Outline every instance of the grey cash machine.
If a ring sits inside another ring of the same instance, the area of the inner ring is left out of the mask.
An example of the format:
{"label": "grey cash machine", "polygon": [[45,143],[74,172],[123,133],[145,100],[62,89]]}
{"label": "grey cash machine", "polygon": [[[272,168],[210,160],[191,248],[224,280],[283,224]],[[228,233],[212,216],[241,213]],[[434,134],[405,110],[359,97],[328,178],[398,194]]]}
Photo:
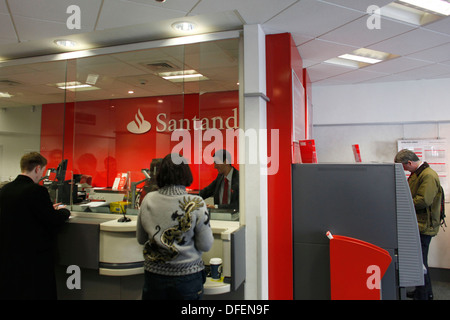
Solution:
{"label": "grey cash machine", "polygon": [[423,271],[420,241],[415,213],[410,192],[402,166],[398,164],[297,164],[292,167],[294,279],[294,299],[330,299],[330,280],[329,239],[325,236],[328,230],[333,234],[355,238],[371,243],[388,251],[392,259],[391,263],[382,280],[381,287],[381,298],[387,300],[401,299],[405,297],[404,287],[423,285]]}

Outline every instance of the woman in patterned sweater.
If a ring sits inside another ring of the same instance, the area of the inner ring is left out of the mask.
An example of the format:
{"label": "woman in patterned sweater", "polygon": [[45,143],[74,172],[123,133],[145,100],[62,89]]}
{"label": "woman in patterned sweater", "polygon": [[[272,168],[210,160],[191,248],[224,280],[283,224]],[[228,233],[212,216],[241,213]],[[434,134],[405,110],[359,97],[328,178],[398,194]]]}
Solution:
{"label": "woman in patterned sweater", "polygon": [[192,174],[186,160],[177,154],[169,154],[163,160],[157,178],[157,182],[159,189],[146,195],[141,205],[137,223],[137,239],[140,244],[144,244],[144,258],[145,280],[142,299],[201,299],[203,292],[203,285],[206,280],[202,258],[202,252],[209,251],[213,243],[213,237],[209,222],[209,217],[206,205],[201,197],[189,195],[186,191],[186,187],[190,186],[193,180]]}

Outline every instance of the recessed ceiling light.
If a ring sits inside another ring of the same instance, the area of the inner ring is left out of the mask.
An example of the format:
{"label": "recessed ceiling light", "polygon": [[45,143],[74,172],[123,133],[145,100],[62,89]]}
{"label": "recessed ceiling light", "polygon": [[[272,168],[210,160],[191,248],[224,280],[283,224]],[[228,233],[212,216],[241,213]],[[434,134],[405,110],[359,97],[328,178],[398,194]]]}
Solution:
{"label": "recessed ceiling light", "polygon": [[70,40],[62,39],[58,39],[60,40],[56,40],[53,42],[59,46],[69,48],[73,48],[77,46],[77,42]]}
{"label": "recessed ceiling light", "polygon": [[365,63],[373,64],[383,61],[379,59],[370,58],[356,55],[352,54],[344,54],[337,57],[344,59],[352,60]]}
{"label": "recessed ceiling light", "polygon": [[450,3],[446,1],[440,0],[397,0],[401,3],[404,3],[423,9],[430,11],[434,13],[441,14],[446,16],[450,16]]}
{"label": "recessed ceiling light", "polygon": [[182,71],[166,72],[158,73],[158,75],[166,80],[168,80],[173,82],[192,81],[207,80],[209,79],[195,70],[184,70]]}
{"label": "recessed ceiling light", "polygon": [[450,15],[450,2],[439,0],[398,0],[388,4],[381,8],[380,13],[382,16],[419,26],[425,25],[429,23],[437,21]]}
{"label": "recessed ceiling light", "polygon": [[348,54],[344,54],[334,58],[324,61],[325,63],[336,64],[342,66],[354,68],[359,68],[391,59],[398,56],[389,53],[368,49],[364,48],[360,48]]}
{"label": "recessed ceiling light", "polygon": [[129,90],[128,93],[129,94],[134,94],[134,91],[133,90]]}
{"label": "recessed ceiling light", "polygon": [[94,90],[98,90],[99,88],[88,84],[84,84],[78,81],[72,81],[70,82],[66,82],[56,83],[55,85],[51,85],[51,86],[55,86],[59,88],[59,89],[73,91],[81,91]]}
{"label": "recessed ceiling light", "polygon": [[0,98],[10,98],[14,96],[12,95],[7,92],[0,92]]}
{"label": "recessed ceiling light", "polygon": [[199,78],[204,76],[201,74],[188,74],[186,75],[178,75],[164,76],[163,78],[167,80],[183,79],[194,78]]}
{"label": "recessed ceiling light", "polygon": [[196,27],[197,26],[193,23],[185,21],[180,21],[172,24],[172,28],[173,28],[178,31],[187,32],[194,31],[194,30]]}

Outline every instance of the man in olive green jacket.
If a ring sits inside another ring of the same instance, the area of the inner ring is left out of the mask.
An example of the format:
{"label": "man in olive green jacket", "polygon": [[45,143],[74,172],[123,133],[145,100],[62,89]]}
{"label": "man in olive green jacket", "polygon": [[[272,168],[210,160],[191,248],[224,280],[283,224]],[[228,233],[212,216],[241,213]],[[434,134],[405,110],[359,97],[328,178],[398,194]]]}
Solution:
{"label": "man in olive green jacket", "polygon": [[412,196],[417,218],[421,241],[423,260],[424,265],[426,269],[424,286],[416,287],[414,298],[418,300],[428,300],[433,298],[433,296],[427,261],[429,245],[432,237],[438,233],[440,224],[440,215],[442,191],[438,175],[426,162],[422,162],[414,152],[405,149],[398,152],[394,160],[397,163],[402,163],[404,169],[411,172],[408,182]]}

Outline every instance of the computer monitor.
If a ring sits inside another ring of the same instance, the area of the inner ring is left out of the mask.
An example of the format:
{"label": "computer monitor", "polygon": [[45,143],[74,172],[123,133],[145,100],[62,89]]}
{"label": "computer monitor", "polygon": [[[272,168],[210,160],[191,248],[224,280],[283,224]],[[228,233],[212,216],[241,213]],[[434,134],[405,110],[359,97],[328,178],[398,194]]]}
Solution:
{"label": "computer monitor", "polygon": [[55,179],[59,182],[62,183],[64,182],[66,173],[68,160],[66,159],[65,159],[61,161],[56,170],[56,175]]}

